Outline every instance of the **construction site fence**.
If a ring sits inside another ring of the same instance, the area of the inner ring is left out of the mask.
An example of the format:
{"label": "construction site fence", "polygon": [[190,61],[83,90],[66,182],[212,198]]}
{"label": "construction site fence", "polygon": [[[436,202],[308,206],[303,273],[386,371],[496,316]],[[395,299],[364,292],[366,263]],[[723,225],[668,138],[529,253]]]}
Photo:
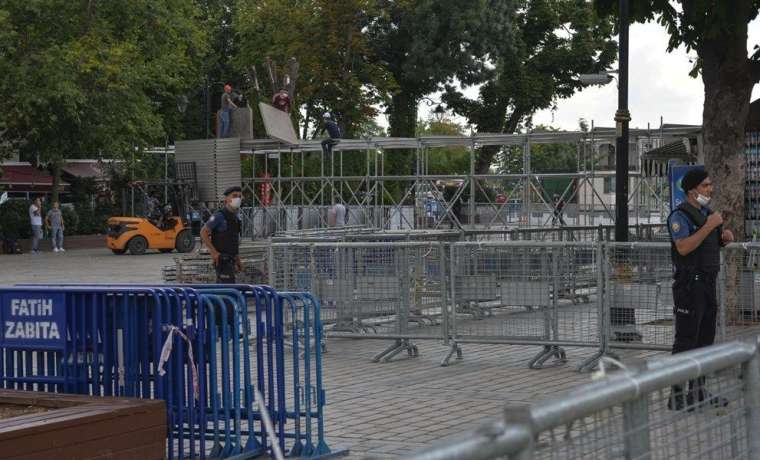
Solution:
{"label": "construction site fence", "polygon": [[[506,406],[500,419],[487,421],[478,429],[463,434],[456,440],[434,446],[406,458],[411,460],[566,459],[712,459],[717,460],[760,459],[760,438],[756,435],[760,429],[760,352],[755,339],[747,342],[736,341],[640,362],[628,363],[620,370],[569,391],[528,406]],[[683,396],[682,403],[675,403],[679,394]]]}
{"label": "construction site fence", "polygon": [[[167,409],[167,458],[222,458],[271,454],[277,449],[294,457],[316,457],[330,453],[324,437],[324,416],[325,392],[322,385],[321,348],[310,345],[322,342],[319,301],[307,293],[277,292],[267,286],[225,285],[141,286],[111,285],[0,286],[4,332],[0,346],[0,385],[6,389],[76,393],[94,396],[132,397],[165,400]],[[287,335],[284,326],[286,317],[291,319]]]}
{"label": "construction site fence", "polygon": [[[615,349],[670,351],[674,336],[673,268],[669,242],[542,241],[527,240],[461,242],[425,241],[273,243],[268,250],[269,283],[277,289],[311,292],[321,300],[326,337],[387,339],[390,345],[373,357],[375,361],[386,361],[403,352],[416,357],[418,340],[434,340],[444,345],[441,365],[448,365],[454,356],[462,358],[469,344],[533,345],[540,348],[529,364],[533,369],[568,360],[566,347],[592,349],[592,354],[578,364],[578,371],[592,370],[602,356],[615,356]],[[721,269],[717,278],[717,343],[760,333],[760,244],[731,244],[722,250]]]}

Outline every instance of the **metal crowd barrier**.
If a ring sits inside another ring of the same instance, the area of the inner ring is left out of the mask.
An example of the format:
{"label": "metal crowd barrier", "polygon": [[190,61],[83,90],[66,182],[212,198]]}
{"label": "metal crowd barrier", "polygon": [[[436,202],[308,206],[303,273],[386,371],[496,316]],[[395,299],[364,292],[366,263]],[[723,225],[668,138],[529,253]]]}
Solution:
{"label": "metal crowd barrier", "polygon": [[[393,340],[389,348],[375,356],[375,361],[389,360],[403,351],[414,357],[418,352],[415,340],[437,340],[450,349],[441,362],[447,366],[454,355],[461,359],[463,343],[535,345],[543,348],[530,363],[531,368],[566,362],[565,346],[596,348],[598,352],[578,365],[580,372],[592,369],[602,355],[614,356],[614,348],[670,351],[673,340],[672,264],[669,243],[651,242],[620,243],[599,241],[526,241],[436,242],[421,241],[272,243],[269,256],[270,283],[278,289],[311,292],[322,301],[322,318],[331,337],[386,339]],[[723,250],[724,262],[719,282],[721,302],[717,342],[760,333],[760,244],[732,244]]]}
{"label": "metal crowd barrier", "polygon": [[325,243],[273,243],[270,248],[269,266],[270,284],[278,290],[308,291],[320,299],[323,323],[328,337],[389,339],[393,341],[389,347],[375,356],[374,361],[388,360],[405,351],[409,356],[416,356],[419,350],[413,341],[426,339],[447,342],[447,326],[446,248],[441,242],[345,243]]}
{"label": "metal crowd barrier", "polygon": [[[530,367],[539,368],[551,358],[561,362],[567,361],[563,346],[600,347],[601,340],[599,324],[602,316],[602,305],[596,289],[601,283],[598,261],[601,253],[601,247],[590,242],[554,242],[511,241],[507,242],[455,243],[450,246],[450,281],[453,303],[449,323],[453,350],[461,357],[460,343],[494,343],[543,346],[543,350],[529,363]],[[450,353],[444,360],[445,364],[454,353]]]}
{"label": "metal crowd barrier", "polygon": [[[266,286],[81,286],[22,286],[0,289],[5,330],[0,343],[0,382],[4,388],[38,391],[60,391],[84,394],[164,399],[167,404],[167,458],[224,458],[239,455],[262,455],[275,444],[294,455],[309,457],[329,453],[324,434],[321,351],[294,354],[286,361],[283,314],[286,298],[290,314],[307,318],[293,325],[294,336],[313,337],[320,343],[319,303],[307,294],[280,294]],[[276,439],[268,439],[261,412],[254,409],[254,390],[262,395],[275,426]],[[285,380],[288,373],[306,379]],[[251,327],[248,315],[253,315],[255,327]],[[313,392],[318,396],[314,398],[304,396]],[[303,431],[301,417],[307,420]],[[312,423],[319,428],[312,434]]]}
{"label": "metal crowd barrier", "polygon": [[[760,459],[760,437],[756,436],[760,428],[760,354],[756,343],[731,342],[632,365],[605,378],[529,406],[506,407],[502,419],[492,421],[452,442],[430,448],[408,458],[417,460],[558,459],[721,459]],[[668,408],[673,385],[691,389],[685,403],[679,407]]]}

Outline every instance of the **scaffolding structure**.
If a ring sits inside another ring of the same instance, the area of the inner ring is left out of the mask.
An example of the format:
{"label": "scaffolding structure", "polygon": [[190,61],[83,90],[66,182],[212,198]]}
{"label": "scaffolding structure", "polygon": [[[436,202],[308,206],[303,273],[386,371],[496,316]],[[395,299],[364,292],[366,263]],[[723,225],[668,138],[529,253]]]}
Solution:
{"label": "scaffolding structure", "polygon": [[[328,208],[340,202],[348,209],[347,225],[368,227],[385,230],[430,228],[481,229],[556,226],[566,225],[589,226],[614,223],[614,196],[604,189],[614,180],[614,165],[600,165],[600,146],[615,146],[615,129],[594,127],[589,132],[545,131],[522,134],[474,134],[470,136],[430,136],[415,138],[384,138],[344,139],[334,146],[332,156],[323,155],[319,139],[292,144],[271,139],[240,141],[241,154],[254,156],[251,174],[242,178],[244,193],[254,204],[243,214],[259,237],[284,232],[328,227]],[[630,219],[633,224],[660,223],[669,213],[667,183],[663,177],[648,177],[642,171],[640,154],[661,144],[663,139],[693,136],[699,130],[692,126],[676,126],[653,130],[631,130],[631,179],[629,201]],[[577,154],[577,173],[535,173],[531,166],[531,146],[547,144],[575,144]],[[522,148],[522,171],[508,174],[494,173],[476,174],[476,160],[478,149],[491,146],[499,149]],[[446,147],[461,147],[469,151],[469,172],[462,174],[430,174],[430,159]],[[400,150],[410,151],[414,161],[413,168],[408,175],[386,175],[386,159]],[[545,184],[551,181],[565,183],[558,200],[547,191]],[[353,174],[344,173],[349,158],[353,158]],[[357,157],[362,159],[362,174],[356,174]],[[306,169],[319,169],[319,174],[308,174]]]}

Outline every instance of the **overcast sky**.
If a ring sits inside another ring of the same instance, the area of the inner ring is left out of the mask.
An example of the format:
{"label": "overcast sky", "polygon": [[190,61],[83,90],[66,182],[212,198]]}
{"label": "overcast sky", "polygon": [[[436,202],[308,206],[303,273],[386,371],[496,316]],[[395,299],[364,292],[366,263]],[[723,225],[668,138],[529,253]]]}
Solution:
{"label": "overcast sky", "polygon": [[[653,128],[659,127],[661,115],[665,123],[701,124],[704,95],[701,78],[691,78],[688,74],[692,67],[685,48],[679,48],[671,53],[667,52],[668,35],[661,25],[654,23],[634,24],[630,27],[629,84],[629,108],[632,118],[631,127],[646,128],[649,122]],[[549,110],[538,112],[533,119],[534,126],[540,124],[548,125],[567,130],[577,130],[579,117],[594,121],[596,126],[614,126],[613,118],[617,107],[617,87],[614,81],[603,87],[589,87],[570,98],[558,101],[557,110],[553,113]],[[754,20],[749,27],[748,49],[752,49],[755,44],[760,44],[760,20]],[[760,84],[753,89],[752,100],[760,97]],[[428,109],[423,103],[420,107],[420,115],[424,117]],[[696,53],[692,51],[691,56],[695,57]]]}

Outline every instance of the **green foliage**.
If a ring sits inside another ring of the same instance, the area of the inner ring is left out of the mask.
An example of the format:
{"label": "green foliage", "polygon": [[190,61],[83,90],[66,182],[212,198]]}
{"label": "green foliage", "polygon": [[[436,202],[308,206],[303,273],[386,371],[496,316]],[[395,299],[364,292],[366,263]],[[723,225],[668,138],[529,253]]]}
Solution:
{"label": "green foliage", "polygon": [[[465,147],[452,146],[454,147],[448,147],[431,149],[427,152],[428,164],[428,174],[432,175],[455,174],[468,174],[470,167],[470,157],[469,150]],[[440,121],[430,119],[426,121],[418,121],[417,136],[433,136],[437,135],[452,136],[460,136],[465,134],[464,127],[449,119],[444,118]]]}
{"label": "green foliage", "polygon": [[[656,21],[665,27],[669,35],[668,51],[672,51],[683,44],[688,52],[695,51],[700,55],[707,42],[728,42],[736,39],[746,41],[747,24],[755,19],[760,11],[760,0],[735,0],[727,1],[681,0],[677,1],[663,0],[631,0],[629,14],[631,22],[643,22]],[[619,0],[594,0],[596,10],[603,16],[618,16]],[[701,57],[695,61],[691,76],[696,77],[701,69],[703,62]],[[755,52],[751,59],[756,62],[760,62],[760,49],[755,45]]]}
{"label": "green foliage", "polygon": [[9,44],[0,55],[0,110],[7,140],[21,152],[23,158],[60,164],[65,158],[96,157],[103,151],[110,156],[129,156],[137,147],[162,143],[170,125],[177,123],[176,97],[186,92],[198,78],[195,67],[205,54],[205,37],[195,20],[198,13],[195,3],[185,0],[114,0],[106,2],[84,2],[65,0],[38,0],[26,2],[7,1],[0,3],[0,43]]}
{"label": "green foliage", "polygon": [[[377,106],[385,101],[384,97],[392,83],[385,67],[373,59],[367,36],[363,31],[377,15],[371,0],[346,0],[337,2],[328,0],[246,0],[238,3],[238,19],[234,27],[240,43],[240,54],[234,59],[238,72],[244,72],[252,65],[262,68],[267,57],[284,64],[292,57],[296,58],[300,66],[294,106],[305,102],[306,108],[302,126],[306,126],[306,136],[314,136],[324,111],[333,111],[347,138],[355,136],[359,128],[377,115]],[[267,81],[262,81],[262,94],[252,93],[251,100],[261,99],[270,103],[271,91]]]}
{"label": "green foliage", "polygon": [[79,218],[78,214],[74,208],[69,206],[62,206],[61,208],[64,224],[65,229],[65,233],[69,235],[78,234],[79,222]]}
{"label": "green foliage", "polygon": [[[596,17],[590,3],[573,0],[534,0],[519,2],[508,36],[504,36],[494,51],[494,67],[489,73],[487,82],[480,87],[478,99],[469,99],[455,85],[447,85],[444,100],[455,112],[465,117],[482,132],[513,133],[538,110],[549,108],[559,99],[569,97],[583,87],[576,77],[581,73],[593,73],[606,68],[614,61],[616,48],[611,38],[613,22]],[[480,173],[488,172],[497,150],[490,148],[480,150],[476,169]]]}
{"label": "green foliage", "polygon": [[7,239],[19,239],[31,237],[31,227],[29,217],[29,207],[31,203],[25,200],[10,200],[0,205],[0,237]]}

